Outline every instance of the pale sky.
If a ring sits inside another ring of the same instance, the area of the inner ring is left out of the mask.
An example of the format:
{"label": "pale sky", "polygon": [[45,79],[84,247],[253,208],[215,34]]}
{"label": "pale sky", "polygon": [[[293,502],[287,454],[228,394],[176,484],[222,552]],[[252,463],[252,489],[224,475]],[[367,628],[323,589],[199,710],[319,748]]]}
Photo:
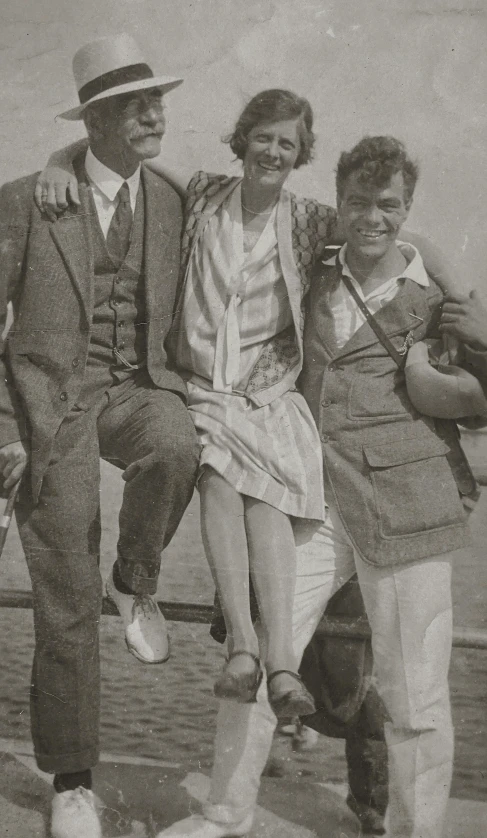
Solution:
{"label": "pale sky", "polygon": [[487,203],[484,197],[487,166],[487,41],[485,0],[0,0],[0,55],[2,119],[0,125],[0,182],[40,169],[52,149],[84,134],[82,125],[55,120],[56,114],[77,102],[71,71],[71,57],[79,46],[96,37],[124,31],[132,33],[146,52],[155,72],[183,75],[186,83],[168,96],[168,126],[162,149],[167,162],[189,174],[197,168],[220,172],[237,171],[229,150],[219,139],[230,130],[245,101],[261,88],[282,86],[308,97],[314,109],[318,139],[315,163],[294,174],[289,185],[298,192],[334,204],[333,171],[340,151],[351,146],[365,134],[390,133],[402,139],[421,162],[421,173],[409,226],[430,236],[474,283],[487,285]]}

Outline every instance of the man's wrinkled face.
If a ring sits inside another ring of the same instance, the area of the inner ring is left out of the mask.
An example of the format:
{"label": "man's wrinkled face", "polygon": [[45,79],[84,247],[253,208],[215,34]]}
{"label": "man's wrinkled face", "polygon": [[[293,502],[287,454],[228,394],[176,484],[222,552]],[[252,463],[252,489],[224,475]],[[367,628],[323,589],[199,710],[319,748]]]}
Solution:
{"label": "man's wrinkled face", "polygon": [[408,215],[411,201],[405,199],[405,186],[402,172],[394,173],[388,184],[379,187],[369,182],[360,180],[360,171],[355,171],[347,178],[342,193],[337,200],[340,221],[349,247],[355,252],[366,258],[376,259],[382,257],[395,242],[402,226]]}
{"label": "man's wrinkled face", "polygon": [[105,101],[98,117],[98,134],[102,135],[101,140],[105,146],[110,148],[111,154],[117,154],[123,159],[137,162],[157,156],[160,152],[161,142],[165,129],[164,107],[162,91],[158,88],[152,88],[109,98]]}

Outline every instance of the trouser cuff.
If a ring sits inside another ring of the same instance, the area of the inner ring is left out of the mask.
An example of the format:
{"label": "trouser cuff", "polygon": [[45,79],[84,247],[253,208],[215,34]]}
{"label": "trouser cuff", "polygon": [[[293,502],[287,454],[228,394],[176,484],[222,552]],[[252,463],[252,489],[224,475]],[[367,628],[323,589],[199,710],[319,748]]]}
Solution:
{"label": "trouser cuff", "polygon": [[139,561],[128,560],[119,556],[116,562],[117,569],[124,584],[134,594],[148,594],[152,595],[156,593],[160,566],[153,563],[149,564],[143,564]]}
{"label": "trouser cuff", "polygon": [[96,747],[75,753],[57,755],[51,754],[35,753],[36,762],[40,770],[46,773],[57,774],[64,774],[81,772],[92,768],[98,763],[99,757],[99,750],[97,746]]}

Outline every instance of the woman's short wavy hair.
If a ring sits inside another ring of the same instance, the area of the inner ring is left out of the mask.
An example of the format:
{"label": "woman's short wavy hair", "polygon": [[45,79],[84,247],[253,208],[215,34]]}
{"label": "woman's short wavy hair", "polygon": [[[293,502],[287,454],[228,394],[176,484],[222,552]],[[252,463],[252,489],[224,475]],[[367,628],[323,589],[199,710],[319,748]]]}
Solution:
{"label": "woman's short wavy hair", "polygon": [[300,97],[288,90],[282,89],[269,89],[259,93],[250,100],[237,120],[233,133],[224,138],[238,159],[244,160],[247,150],[249,134],[254,127],[263,123],[272,123],[281,121],[297,119],[299,131],[300,149],[294,167],[298,168],[312,159],[315,136],[313,132],[313,112],[310,104],[306,98]]}

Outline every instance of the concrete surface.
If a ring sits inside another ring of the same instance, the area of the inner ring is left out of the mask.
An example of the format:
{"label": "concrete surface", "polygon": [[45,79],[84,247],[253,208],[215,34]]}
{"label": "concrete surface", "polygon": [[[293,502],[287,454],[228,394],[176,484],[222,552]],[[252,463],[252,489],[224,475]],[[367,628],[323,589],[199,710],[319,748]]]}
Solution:
{"label": "concrete surface", "polygon": [[[100,806],[104,838],[152,838],[160,829],[199,810],[199,802],[207,796],[209,779],[201,773],[187,774],[181,767],[149,760],[104,755],[95,775],[95,792],[100,799]],[[264,779],[253,829],[248,838],[358,838],[361,834],[358,823],[344,803],[342,788],[285,780]],[[52,792],[48,776],[38,771],[30,754],[30,747],[24,743],[0,740],[0,820],[5,838],[46,838],[49,819],[49,809]],[[484,834],[487,821],[487,803],[451,799],[444,838],[479,838]]]}

